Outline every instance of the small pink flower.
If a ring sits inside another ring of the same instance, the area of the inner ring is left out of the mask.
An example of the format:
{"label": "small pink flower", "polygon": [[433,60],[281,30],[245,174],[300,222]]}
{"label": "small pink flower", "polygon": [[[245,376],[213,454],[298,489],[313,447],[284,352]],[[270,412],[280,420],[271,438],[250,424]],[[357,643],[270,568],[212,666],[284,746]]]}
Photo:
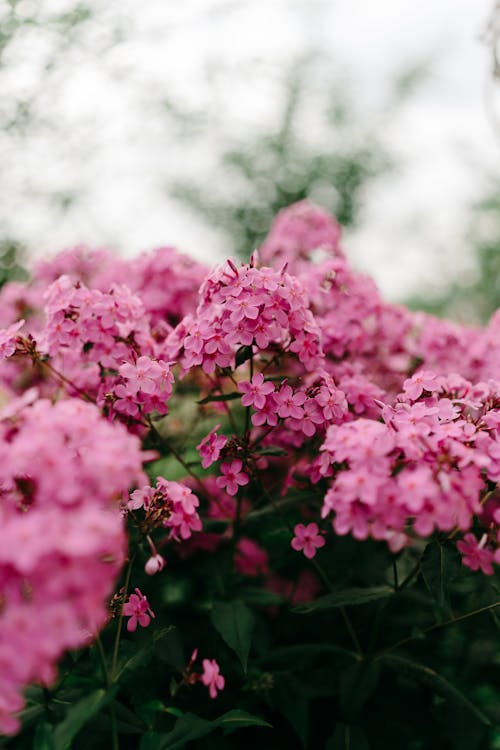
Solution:
{"label": "small pink flower", "polygon": [[462,556],[462,563],[474,571],[481,569],[484,574],[489,575],[493,575],[494,570],[492,564],[494,557],[493,551],[485,546],[487,541],[487,536],[485,533],[479,542],[472,533],[466,533],[462,540],[457,542],[457,547]]}
{"label": "small pink flower", "polygon": [[258,576],[268,573],[268,556],[266,550],[251,539],[243,537],[237,542],[236,554],[234,559],[234,563],[237,571],[243,575],[252,576]]}
{"label": "small pink flower", "polygon": [[242,405],[246,407],[250,406],[254,406],[255,409],[261,409],[265,406],[266,400],[266,396],[274,391],[274,386],[272,382],[268,381],[264,381],[264,377],[262,373],[257,373],[252,378],[251,382],[245,381],[238,383],[238,390],[245,395],[242,396]]}
{"label": "small pink flower", "polygon": [[202,459],[202,467],[205,469],[209,467],[212,463],[218,460],[222,449],[223,449],[227,442],[227,437],[223,435],[217,435],[216,431],[220,428],[220,424],[217,424],[202,440],[196,447]]}
{"label": "small pink flower", "polygon": [[228,494],[233,496],[237,494],[238,490],[238,486],[243,486],[249,484],[249,478],[247,474],[241,471],[243,463],[239,458],[229,463],[223,463],[221,466],[221,470],[222,476],[217,477],[216,481],[218,486],[225,489]]}
{"label": "small pink flower", "polygon": [[139,588],[135,589],[136,594],[131,594],[128,600],[123,607],[123,615],[130,618],[127,624],[127,629],[130,633],[135,631],[138,623],[143,627],[147,627],[150,623],[151,619],[155,617],[155,616],[150,607],[148,600],[141,592]]}
{"label": "small pink flower", "polygon": [[225,678],[220,673],[220,668],[216,660],[203,659],[202,663],[204,671],[200,678],[202,683],[209,688],[209,694],[212,699],[216,699],[218,690],[223,690],[225,685]]}
{"label": "small pink flower", "polygon": [[294,529],[295,535],[291,542],[292,548],[297,551],[302,551],[305,556],[309,559],[312,559],[316,554],[316,550],[324,546],[325,541],[319,532],[318,527],[316,523],[311,523],[307,525],[297,524]]}

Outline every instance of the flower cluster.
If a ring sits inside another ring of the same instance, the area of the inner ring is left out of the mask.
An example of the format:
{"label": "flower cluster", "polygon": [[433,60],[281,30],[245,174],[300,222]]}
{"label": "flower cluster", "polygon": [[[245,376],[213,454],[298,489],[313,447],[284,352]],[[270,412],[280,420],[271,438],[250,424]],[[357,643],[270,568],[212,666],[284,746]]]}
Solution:
{"label": "flower cluster", "polygon": [[143,481],[142,466],[143,455],[139,441],[120,425],[107,422],[93,405],[72,398],[52,405],[48,400],[39,400],[30,405],[12,403],[0,417],[0,579],[1,604],[0,619],[0,732],[10,733],[18,729],[18,720],[11,715],[23,706],[22,689],[35,680],[47,684],[54,680],[56,662],[65,650],[85,645],[107,620],[106,599],[110,596],[125,555],[126,538],[119,504],[114,499],[127,492],[130,485]]}

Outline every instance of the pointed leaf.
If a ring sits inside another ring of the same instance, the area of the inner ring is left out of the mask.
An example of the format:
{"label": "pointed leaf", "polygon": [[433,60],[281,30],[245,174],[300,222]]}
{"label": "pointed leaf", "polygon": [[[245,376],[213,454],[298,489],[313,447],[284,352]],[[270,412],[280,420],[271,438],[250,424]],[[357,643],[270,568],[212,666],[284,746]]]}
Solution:
{"label": "pointed leaf", "polygon": [[440,607],[449,607],[449,586],[450,582],[457,574],[460,569],[460,557],[455,545],[446,545],[434,540],[428,544],[424,552],[421,563],[421,568],[424,581],[429,591],[438,603]]}
{"label": "pointed leaf", "polygon": [[306,748],[308,741],[309,719],[309,704],[308,699],[300,682],[292,676],[289,675],[285,678],[277,679],[273,693],[274,702],[276,706],[292,727],[300,740],[302,747]]}
{"label": "pointed leaf", "polygon": [[253,727],[263,727],[272,728],[271,724],[259,717],[257,717],[243,710],[235,709],[224,714],[217,722],[219,726],[224,730],[225,734],[235,731],[240,728]]}
{"label": "pointed leaf", "polygon": [[369,588],[353,588],[331,593],[317,599],[311,603],[298,605],[292,608],[292,612],[300,614],[305,614],[317,611],[332,609],[347,606],[357,606],[384,598],[388,597],[394,594],[394,590],[387,586],[377,586]]}
{"label": "pointed leaf", "polygon": [[326,750],[370,750],[370,747],[361,728],[347,724],[339,723],[336,727],[333,737],[328,742],[326,746]]}
{"label": "pointed leaf", "polygon": [[53,734],[53,742],[54,750],[69,750],[72,745],[72,741],[77,734],[89,720],[101,710],[113,697],[115,691],[100,689],[91,693],[80,700],[68,709],[65,719],[55,727]]}
{"label": "pointed leaf", "polygon": [[246,674],[249,653],[254,625],[254,618],[250,609],[240,600],[234,600],[230,602],[216,602],[213,607],[211,617],[213,625],[227,644],[237,655],[242,665],[244,671]]}
{"label": "pointed leaf", "polygon": [[470,701],[468,697],[464,694],[456,687],[442,676],[427,666],[402,657],[390,655],[384,655],[380,659],[391,668],[412,677],[418,682],[425,685],[438,694],[454,703],[459,707],[466,710],[476,717],[484,725],[491,726],[492,722],[483,712]]}
{"label": "pointed leaf", "polygon": [[225,394],[220,394],[210,395],[201,400],[197,401],[198,404],[202,405],[213,402],[223,402],[240,398],[242,394],[238,392],[232,392]]}

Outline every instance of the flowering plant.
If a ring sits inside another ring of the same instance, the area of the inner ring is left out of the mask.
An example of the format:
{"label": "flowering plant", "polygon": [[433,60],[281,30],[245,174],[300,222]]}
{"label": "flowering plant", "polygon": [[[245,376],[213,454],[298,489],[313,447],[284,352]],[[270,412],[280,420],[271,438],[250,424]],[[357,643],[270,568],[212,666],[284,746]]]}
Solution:
{"label": "flowering plant", "polygon": [[[340,247],[340,227],[326,212],[304,201],[279,214],[264,244],[245,265],[229,260],[212,271],[166,247],[128,262],[105,252],[76,248],[36,267],[30,283],[7,283],[0,292],[0,717],[0,746],[49,750],[120,747],[153,750],[193,747],[263,747],[394,748],[491,747],[498,715],[499,676],[494,634],[497,627],[500,502],[500,317],[496,314],[484,329],[466,327],[383,302],[373,282],[351,269]],[[462,712],[452,723],[448,714],[458,706]]]}

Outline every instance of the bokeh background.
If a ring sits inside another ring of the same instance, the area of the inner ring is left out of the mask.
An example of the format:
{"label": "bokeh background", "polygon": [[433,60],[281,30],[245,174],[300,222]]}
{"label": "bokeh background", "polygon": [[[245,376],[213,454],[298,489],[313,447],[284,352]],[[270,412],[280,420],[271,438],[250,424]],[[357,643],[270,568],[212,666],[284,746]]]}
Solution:
{"label": "bokeh background", "polygon": [[126,255],[168,243],[209,262],[229,254],[246,256],[262,240],[277,209],[307,195],[334,212],[344,226],[344,247],[354,264],[374,276],[388,298],[420,306],[464,320],[484,320],[500,302],[500,74],[496,55],[500,30],[500,4],[489,0],[255,0],[80,0],[0,0],[0,138],[2,199],[0,203],[0,281],[23,273],[21,266],[75,244],[112,247]]}

